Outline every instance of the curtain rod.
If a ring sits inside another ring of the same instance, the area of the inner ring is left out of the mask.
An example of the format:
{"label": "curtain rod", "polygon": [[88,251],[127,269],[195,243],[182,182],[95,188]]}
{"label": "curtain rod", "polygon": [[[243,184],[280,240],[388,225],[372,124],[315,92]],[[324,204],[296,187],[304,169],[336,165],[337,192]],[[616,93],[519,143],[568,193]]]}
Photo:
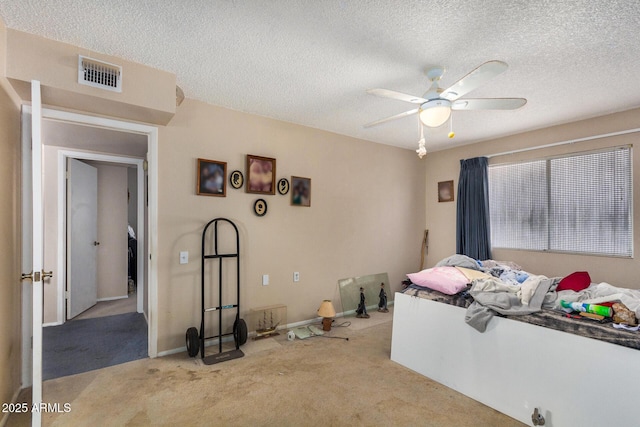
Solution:
{"label": "curtain rod", "polygon": [[623,135],[633,133],[640,132],[640,128],[636,128],[627,130],[615,132],[568,140],[534,147],[531,147],[504,152],[483,156],[489,158],[507,155],[547,148],[569,144],[611,137]]}

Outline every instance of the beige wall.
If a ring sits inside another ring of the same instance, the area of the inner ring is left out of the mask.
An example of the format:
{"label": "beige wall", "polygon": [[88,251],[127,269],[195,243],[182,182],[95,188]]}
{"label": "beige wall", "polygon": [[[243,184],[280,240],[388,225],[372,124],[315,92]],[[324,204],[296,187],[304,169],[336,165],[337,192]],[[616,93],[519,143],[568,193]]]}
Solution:
{"label": "beige wall", "polygon": [[[441,259],[455,253],[455,243],[456,203],[437,203],[437,182],[453,179],[457,190],[460,159],[489,155],[525,148],[630,129],[640,128],[640,108],[624,112],[534,131],[499,139],[428,154],[425,159],[426,187],[426,228],[430,230],[429,241],[428,266],[432,266]],[[588,271],[595,282],[605,281],[618,286],[640,288],[637,278],[640,273],[640,263],[635,259],[547,253],[528,251],[500,250],[495,249],[492,254],[494,259],[515,261],[529,271],[550,276],[564,276],[574,271]],[[490,164],[494,164],[575,152],[633,143],[638,141],[640,133],[542,149],[506,156],[490,158]],[[640,150],[637,146],[633,151],[634,184],[634,224],[640,224]],[[639,251],[640,227],[636,226],[634,230],[634,252]]]}
{"label": "beige wall", "polygon": [[[0,402],[10,402],[20,387],[21,381],[21,295],[20,273],[21,236],[20,163],[20,121],[19,108],[4,89],[5,85],[0,90],[0,253],[0,323],[0,383]],[[5,25],[0,18],[0,65],[4,63],[5,51]],[[0,80],[4,81],[4,69],[0,69]],[[0,425],[3,422],[6,414],[0,414]]]}
{"label": "beige wall", "polygon": [[[418,269],[420,244],[425,218],[423,166],[412,151],[393,148],[264,118],[239,113],[187,100],[166,128],[160,129],[160,166],[158,282],[159,296],[159,351],[183,346],[185,328],[199,323],[200,232],[205,222],[216,216],[230,217],[240,226],[242,241],[242,313],[244,317],[250,308],[277,303],[289,305],[289,322],[313,318],[321,299],[332,298],[340,308],[337,280],[346,277],[381,272],[389,272],[392,289],[397,289],[405,273]],[[9,79],[24,101],[29,99],[28,80],[37,79],[43,81],[43,99],[46,104],[160,124],[175,107],[175,76],[60,43],[8,30]],[[266,196],[270,210],[265,218],[257,218],[252,211],[252,205],[257,196],[229,188],[226,199],[195,196],[195,166],[197,157],[226,160],[230,169],[244,169],[246,153],[276,157],[278,177],[296,175],[312,177],[312,208],[290,207],[288,196]],[[75,71],[78,52],[125,65],[125,81],[121,95],[77,85]],[[49,223],[44,241],[55,245],[57,232],[55,223]],[[177,264],[179,250],[189,250],[192,261],[186,265]],[[45,301],[50,300],[57,284],[53,281],[45,287]],[[262,273],[271,275],[271,285],[262,288],[260,281]],[[45,307],[45,322],[55,321],[55,313]],[[52,199],[44,202],[47,210],[57,210],[56,202]],[[293,284],[293,271],[300,271],[301,282]],[[47,252],[45,247],[45,265],[56,265]],[[57,181],[47,178],[46,185]]]}
{"label": "beige wall", "polygon": [[[241,235],[242,276],[241,293],[242,314],[245,318],[250,308],[280,303],[288,306],[288,323],[314,318],[321,301],[327,298],[334,300],[337,311],[341,311],[337,279],[381,272],[389,272],[392,291],[398,290],[405,273],[419,269],[420,247],[424,224],[424,166],[413,151],[394,148],[278,121],[233,111],[186,99],[168,126],[159,131],[159,219],[158,290],[159,352],[184,346],[184,332],[190,326],[198,326],[200,319],[200,242],[202,230],[206,222],[216,217],[228,217],[238,225]],[[277,158],[277,178],[296,176],[310,177],[312,181],[311,208],[290,206],[290,195],[258,196],[228,187],[226,198],[196,196],[196,158],[203,158],[228,162],[228,172],[238,169],[245,173],[245,154]],[[252,205],[261,196],[268,204],[268,214],[261,219],[253,214]],[[190,262],[186,265],[179,265],[180,250],[189,250]],[[261,286],[261,274],[270,274],[270,285]],[[300,282],[294,284],[292,277],[294,271],[300,272]]]}
{"label": "beige wall", "polygon": [[98,299],[110,299],[118,297],[126,297],[128,293],[127,274],[128,249],[127,238],[127,167],[88,162],[98,169],[98,237],[99,241],[97,265]]}
{"label": "beige wall", "polygon": [[49,324],[57,322],[58,306],[57,307],[58,291],[59,287],[64,288],[64,284],[60,274],[56,271],[58,267],[58,196],[58,155],[59,147],[43,145],[43,196],[44,240],[44,268],[48,271],[54,271],[55,274],[48,281],[43,282],[44,296],[43,324]]}
{"label": "beige wall", "polygon": [[[174,74],[67,44],[14,30],[7,29],[7,51],[6,76],[23,99],[30,100],[30,81],[34,79],[42,82],[42,100],[44,104],[99,114],[165,125],[175,113],[176,92],[176,82]],[[78,54],[123,66],[122,93],[82,85],[77,82]]]}

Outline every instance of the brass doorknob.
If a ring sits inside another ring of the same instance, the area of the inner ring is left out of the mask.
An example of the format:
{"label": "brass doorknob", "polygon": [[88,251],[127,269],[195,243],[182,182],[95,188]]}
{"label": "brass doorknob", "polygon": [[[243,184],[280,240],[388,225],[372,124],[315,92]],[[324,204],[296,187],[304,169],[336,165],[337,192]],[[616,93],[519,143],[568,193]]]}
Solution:
{"label": "brass doorknob", "polygon": [[32,281],[33,279],[33,272],[31,272],[29,273],[24,274],[26,273],[21,274],[21,281],[27,280]]}
{"label": "brass doorknob", "polygon": [[43,270],[42,273],[42,278],[43,280],[48,278],[52,278],[53,276],[53,272],[51,271],[47,272]]}

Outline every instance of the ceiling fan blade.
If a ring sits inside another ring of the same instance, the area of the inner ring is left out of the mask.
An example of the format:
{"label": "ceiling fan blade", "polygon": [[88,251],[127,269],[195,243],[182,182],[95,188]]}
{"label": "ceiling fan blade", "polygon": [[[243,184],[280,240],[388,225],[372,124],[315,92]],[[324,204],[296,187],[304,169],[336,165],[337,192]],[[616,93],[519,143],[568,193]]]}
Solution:
{"label": "ceiling fan blade", "polygon": [[373,127],[374,126],[390,121],[405,117],[416,114],[419,112],[419,108],[418,108],[411,110],[392,116],[375,121],[364,125],[365,128]]}
{"label": "ceiling fan blade", "polygon": [[495,60],[486,62],[475,69],[441,93],[440,97],[453,101],[461,97],[484,84],[486,82],[507,70],[508,66],[505,62]]}
{"label": "ceiling fan blade", "polygon": [[417,104],[421,104],[428,101],[426,99],[416,96],[406,94],[390,90],[384,89],[370,89],[366,91],[369,94],[381,97],[394,99],[412,103]]}
{"label": "ceiling fan blade", "polygon": [[453,102],[451,106],[452,110],[511,110],[519,108],[526,104],[527,100],[523,98],[485,98],[481,99],[462,99]]}

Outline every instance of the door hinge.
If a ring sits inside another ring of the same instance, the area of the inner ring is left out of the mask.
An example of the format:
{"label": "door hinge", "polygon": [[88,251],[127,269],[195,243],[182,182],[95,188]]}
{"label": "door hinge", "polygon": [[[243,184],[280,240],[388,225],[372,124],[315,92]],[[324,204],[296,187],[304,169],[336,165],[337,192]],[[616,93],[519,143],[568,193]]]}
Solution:
{"label": "door hinge", "polygon": [[65,179],[68,180],[70,179],[70,171],[66,171],[65,174]]}
{"label": "door hinge", "polygon": [[143,160],[143,169],[145,172],[148,171],[148,162],[145,158],[145,160]]}
{"label": "door hinge", "polygon": [[65,291],[65,299],[69,299],[69,291]]}

